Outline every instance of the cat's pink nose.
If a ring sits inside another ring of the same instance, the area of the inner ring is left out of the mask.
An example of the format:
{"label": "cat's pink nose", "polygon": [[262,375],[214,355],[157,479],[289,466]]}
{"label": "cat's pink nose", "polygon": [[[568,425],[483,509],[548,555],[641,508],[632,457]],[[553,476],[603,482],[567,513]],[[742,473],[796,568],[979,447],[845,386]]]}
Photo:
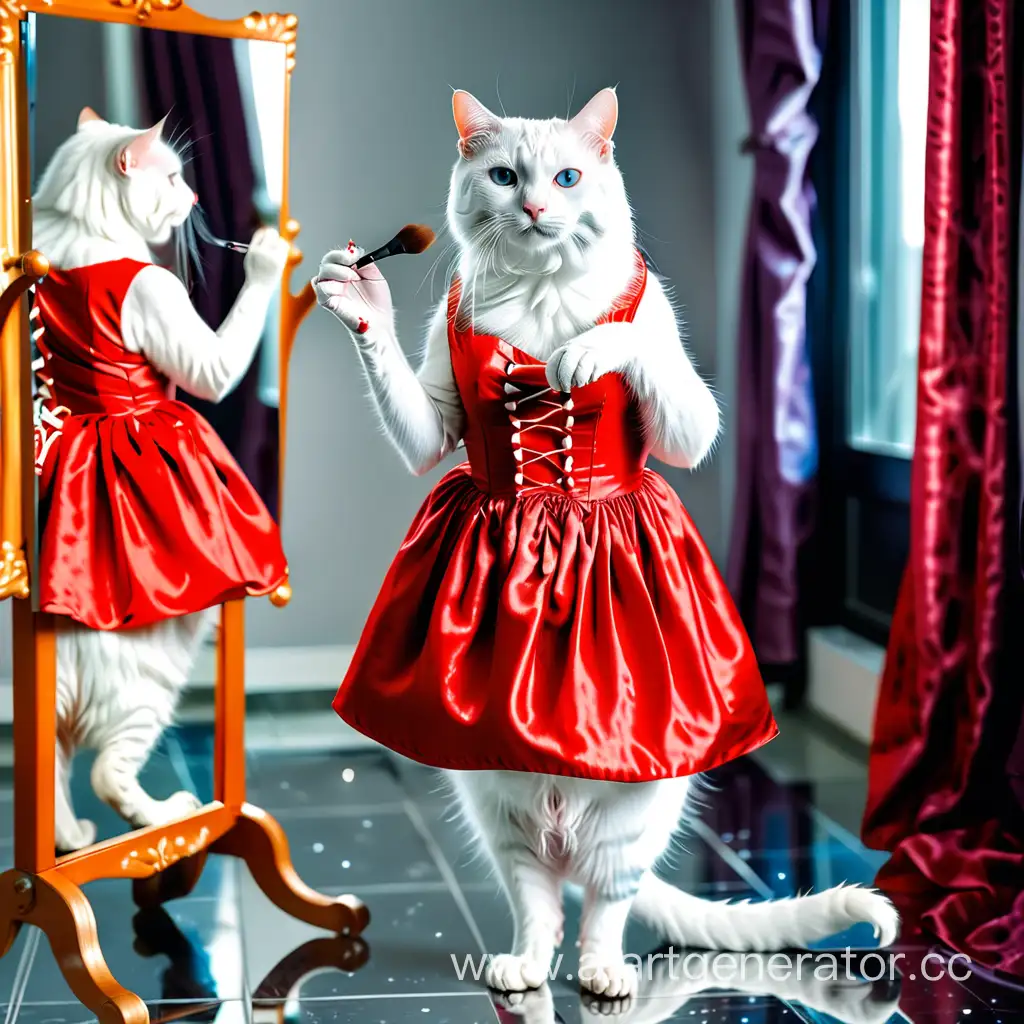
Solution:
{"label": "cat's pink nose", "polygon": [[193,206],[197,205],[199,201],[198,194],[194,193],[193,198]]}
{"label": "cat's pink nose", "polygon": [[542,213],[545,211],[546,208],[536,203],[532,203],[528,201],[524,201],[523,206],[524,213],[525,211],[534,223],[537,221]]}

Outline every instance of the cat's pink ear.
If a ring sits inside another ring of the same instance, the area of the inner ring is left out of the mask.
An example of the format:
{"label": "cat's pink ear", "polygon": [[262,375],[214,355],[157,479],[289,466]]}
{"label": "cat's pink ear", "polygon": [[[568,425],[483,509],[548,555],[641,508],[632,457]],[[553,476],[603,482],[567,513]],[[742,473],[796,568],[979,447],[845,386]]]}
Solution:
{"label": "cat's pink ear", "polygon": [[86,106],[81,111],[78,118],[77,127],[80,128],[87,123],[96,122],[103,122],[103,119],[90,107]]}
{"label": "cat's pink ear", "polygon": [[129,174],[135,169],[144,168],[151,160],[154,147],[161,137],[166,116],[155,125],[141,133],[129,144],[122,149],[118,159],[118,166],[122,173]]}
{"label": "cat's pink ear", "polygon": [[593,144],[602,158],[610,155],[612,137],[617,123],[618,111],[617,97],[614,89],[606,88],[597,93],[569,123]]}
{"label": "cat's pink ear", "polygon": [[471,154],[473,141],[496,132],[500,126],[500,119],[470,94],[462,90],[456,90],[453,96],[453,115],[459,135],[458,149],[461,155],[467,159]]}

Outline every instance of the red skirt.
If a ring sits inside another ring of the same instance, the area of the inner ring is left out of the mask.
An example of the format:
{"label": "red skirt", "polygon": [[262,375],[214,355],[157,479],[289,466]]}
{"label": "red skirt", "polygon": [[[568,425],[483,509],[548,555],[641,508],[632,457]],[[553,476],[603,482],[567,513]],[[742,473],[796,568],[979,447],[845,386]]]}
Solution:
{"label": "red skirt", "polygon": [[734,606],[699,535],[670,485],[649,470],[637,491],[587,505],[550,491],[495,498],[477,489],[464,463],[445,476],[423,505],[384,582],[333,706],[345,722],[396,752],[435,767],[460,770],[501,769],[624,782],[651,781],[701,772],[760,747],[778,733],[753,653]]}
{"label": "red skirt", "polygon": [[143,626],[245,596],[272,592],[288,576],[277,523],[212,428],[197,411],[181,402],[167,400],[146,411],[128,414],[68,415],[60,437],[46,457],[40,479],[41,550],[40,608],[100,630]]}

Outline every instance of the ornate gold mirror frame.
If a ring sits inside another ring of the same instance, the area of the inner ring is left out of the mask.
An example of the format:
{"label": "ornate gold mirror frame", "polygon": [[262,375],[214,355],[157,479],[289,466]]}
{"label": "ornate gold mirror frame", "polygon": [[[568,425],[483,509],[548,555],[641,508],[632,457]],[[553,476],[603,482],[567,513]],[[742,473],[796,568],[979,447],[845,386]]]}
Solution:
{"label": "ornate gold mirror frame", "polygon": [[[273,818],[245,801],[244,605],[240,600],[223,605],[217,655],[214,801],[180,823],[138,831],[62,858],[54,853],[54,810],[56,650],[53,616],[33,611],[29,598],[33,573],[35,487],[28,317],[20,298],[49,271],[46,255],[32,250],[27,78],[22,29],[29,13],[126,24],[219,37],[275,41],[286,47],[284,171],[280,232],[292,243],[300,227],[288,214],[288,112],[298,24],[295,15],[255,13],[236,21],[217,20],[190,9],[182,0],[0,0],[0,487],[0,599],[14,597],[15,868],[0,876],[0,956],[9,951],[23,923],[36,925],[45,932],[73,993],[102,1022],[148,1022],[146,1003],[113,980],[100,951],[93,912],[80,886],[100,878],[132,878],[137,903],[148,907],[189,893],[196,884],[209,851],[244,858],[258,884],[273,902],[293,916],[339,935],[357,936],[370,917],[362,902],[351,896],[325,898],[303,885],[292,868],[284,834]],[[288,285],[301,253],[293,247],[283,278],[280,321],[280,404],[281,478],[283,474],[289,357],[298,327],[315,302],[310,284],[294,295]],[[275,595],[275,604],[288,601],[287,586]]]}

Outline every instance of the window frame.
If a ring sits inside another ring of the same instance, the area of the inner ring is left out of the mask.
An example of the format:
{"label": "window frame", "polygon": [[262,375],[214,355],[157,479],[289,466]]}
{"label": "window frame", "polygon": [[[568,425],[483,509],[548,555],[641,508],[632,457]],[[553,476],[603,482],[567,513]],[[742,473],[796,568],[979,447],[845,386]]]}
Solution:
{"label": "window frame", "polygon": [[[855,191],[862,168],[853,166],[860,156],[854,135],[856,90],[861,88],[856,59],[857,3],[833,5],[821,80],[810,102],[821,132],[810,164],[817,200],[811,223],[819,259],[808,288],[808,331],[815,388],[821,399],[817,404],[818,428],[822,458],[819,465],[819,522],[809,583],[817,626],[838,624],[881,645],[886,643],[909,549],[911,458],[855,447],[850,442],[852,382],[858,282],[854,229],[863,225],[863,194]],[[885,5],[894,9],[898,23],[899,5]],[[883,90],[872,88],[873,101]]]}

